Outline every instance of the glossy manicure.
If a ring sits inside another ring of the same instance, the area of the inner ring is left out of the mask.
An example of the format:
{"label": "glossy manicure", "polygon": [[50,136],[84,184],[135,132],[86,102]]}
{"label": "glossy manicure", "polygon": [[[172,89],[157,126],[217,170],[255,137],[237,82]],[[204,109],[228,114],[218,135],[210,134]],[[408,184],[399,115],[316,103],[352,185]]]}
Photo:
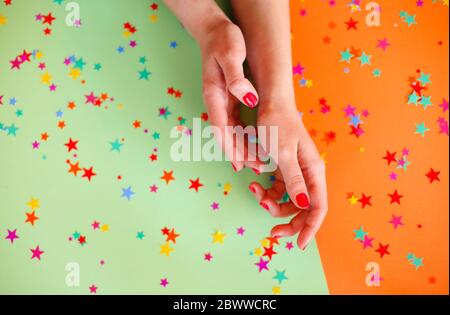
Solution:
{"label": "glossy manicure", "polygon": [[307,208],[311,205],[310,204],[308,197],[305,193],[299,193],[296,197],[296,199],[297,203],[300,208]]}
{"label": "glossy manicure", "polygon": [[243,98],[244,102],[249,108],[253,108],[256,107],[257,103],[257,98],[253,93],[249,92]]}
{"label": "glossy manicure", "polygon": [[264,209],[268,211],[269,209],[268,205],[266,203],[262,202],[260,202],[260,204]]}

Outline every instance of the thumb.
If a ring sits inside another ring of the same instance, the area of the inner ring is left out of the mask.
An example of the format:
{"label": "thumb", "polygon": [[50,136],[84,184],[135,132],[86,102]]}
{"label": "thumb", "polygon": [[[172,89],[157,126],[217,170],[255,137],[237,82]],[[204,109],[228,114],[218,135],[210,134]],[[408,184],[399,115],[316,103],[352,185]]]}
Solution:
{"label": "thumb", "polygon": [[308,209],[310,205],[310,201],[305,181],[300,167],[297,159],[297,155],[295,151],[289,152],[288,150],[288,154],[282,154],[279,158],[279,167],[282,174],[285,183],[286,189],[291,199],[296,206],[301,209]]}
{"label": "thumb", "polygon": [[234,55],[230,53],[223,58],[218,58],[218,62],[223,72],[225,79],[228,91],[241,102],[250,108],[255,108],[258,103],[258,95],[255,88],[249,80],[245,78],[242,63],[239,58],[230,57]]}

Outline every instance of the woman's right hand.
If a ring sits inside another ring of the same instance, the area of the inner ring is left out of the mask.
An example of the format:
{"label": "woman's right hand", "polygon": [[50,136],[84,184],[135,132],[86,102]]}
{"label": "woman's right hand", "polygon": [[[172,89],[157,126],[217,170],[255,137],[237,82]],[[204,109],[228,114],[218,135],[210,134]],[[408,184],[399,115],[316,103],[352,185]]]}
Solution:
{"label": "woman's right hand", "polygon": [[[239,116],[239,102],[251,108],[257,107],[258,101],[258,95],[255,88],[244,75],[243,64],[246,57],[246,48],[244,38],[240,28],[228,20],[224,20],[209,28],[208,32],[198,40],[202,53],[203,79],[203,97],[207,107],[211,125],[213,126],[215,138],[231,162],[235,171],[239,171],[245,166],[259,171],[261,163],[254,156],[248,159],[248,147],[245,139],[238,138],[234,139],[229,127],[243,126]],[[231,137],[232,141],[225,141],[226,137]]]}

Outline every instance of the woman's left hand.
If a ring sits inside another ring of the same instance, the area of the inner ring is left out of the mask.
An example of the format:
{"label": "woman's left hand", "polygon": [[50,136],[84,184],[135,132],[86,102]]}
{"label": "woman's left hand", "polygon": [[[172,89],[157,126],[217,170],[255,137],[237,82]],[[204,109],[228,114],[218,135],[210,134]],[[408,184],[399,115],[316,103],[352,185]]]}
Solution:
{"label": "woman's left hand", "polygon": [[[278,126],[278,144],[272,148],[261,138],[261,144],[266,152],[277,162],[278,168],[275,173],[275,180],[271,189],[266,189],[256,182],[251,183],[249,188],[261,206],[267,210],[274,217],[293,217],[289,223],[275,226],[271,232],[272,236],[283,237],[298,234],[297,245],[304,250],[319,229],[328,210],[325,165],[318,152],[315,145],[303,123],[295,105],[295,100],[280,101],[270,104],[261,104],[258,113],[258,127]],[[278,204],[278,200],[282,198],[286,191],[291,198],[287,203]],[[287,102],[291,103],[286,106]]]}

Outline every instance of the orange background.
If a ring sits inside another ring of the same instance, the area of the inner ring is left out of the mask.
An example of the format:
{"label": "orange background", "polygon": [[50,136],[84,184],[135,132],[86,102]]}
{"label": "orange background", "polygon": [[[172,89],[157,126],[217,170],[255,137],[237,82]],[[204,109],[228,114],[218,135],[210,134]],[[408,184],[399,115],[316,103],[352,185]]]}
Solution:
{"label": "orange background", "polygon": [[[448,122],[448,111],[444,113],[439,105],[444,97],[448,101],[448,54],[448,4],[442,1],[424,0],[424,7],[418,7],[415,1],[378,1],[381,7],[381,26],[371,28],[364,23],[367,12],[363,9],[368,1],[361,1],[361,11],[351,12],[348,1],[337,0],[335,6],[330,6],[328,1],[292,1],[293,62],[306,68],[303,75],[295,75],[298,106],[304,114],[306,126],[311,129],[317,144],[327,163],[329,194],[329,213],[318,237],[318,244],[327,280],[331,294],[448,294],[449,243],[448,190],[448,135],[440,133],[436,120],[443,116]],[[428,86],[427,94],[432,96],[433,105],[425,110],[420,106],[407,105],[407,97],[411,92],[409,78],[417,75],[417,69],[431,75],[432,84]],[[351,104],[360,111],[367,108],[371,115],[363,119],[365,134],[358,138],[351,134],[343,108]],[[340,61],[340,52],[352,47],[372,55],[371,65],[361,66],[359,60],[353,59],[350,65]],[[408,159],[411,163],[406,171],[398,170],[383,159],[387,150],[397,153],[397,159],[405,147],[411,150]],[[365,285],[366,264],[373,261],[379,263],[381,280],[379,287]],[[354,239],[354,231],[361,226],[374,238],[373,248],[363,249],[361,243]],[[350,205],[348,197],[352,193],[359,199],[363,193],[372,196],[372,206]],[[401,10],[416,16],[417,25],[408,26],[400,17]],[[423,266],[417,269],[406,259],[409,252],[423,258]],[[440,181],[431,183],[425,175],[432,168],[440,172]],[[423,122],[430,130],[424,136],[414,134],[416,125]],[[336,131],[336,141],[327,145],[323,139],[324,132]],[[389,244],[389,254],[381,258],[377,251],[378,243]],[[396,188],[402,196],[401,204],[390,204],[390,196]],[[394,230],[390,215],[402,216],[404,225]],[[323,97],[331,107],[331,113],[321,114],[319,102]],[[378,41],[387,37],[390,45],[385,52],[377,47]],[[351,18],[358,21],[357,30],[347,30],[346,22]],[[312,87],[301,87],[298,82],[302,77],[312,81]],[[390,171],[396,171],[399,179],[392,181],[389,177]],[[378,79],[371,72],[377,68],[383,72]],[[323,42],[327,35],[331,43]],[[349,73],[344,73],[344,67],[349,67]]]}

